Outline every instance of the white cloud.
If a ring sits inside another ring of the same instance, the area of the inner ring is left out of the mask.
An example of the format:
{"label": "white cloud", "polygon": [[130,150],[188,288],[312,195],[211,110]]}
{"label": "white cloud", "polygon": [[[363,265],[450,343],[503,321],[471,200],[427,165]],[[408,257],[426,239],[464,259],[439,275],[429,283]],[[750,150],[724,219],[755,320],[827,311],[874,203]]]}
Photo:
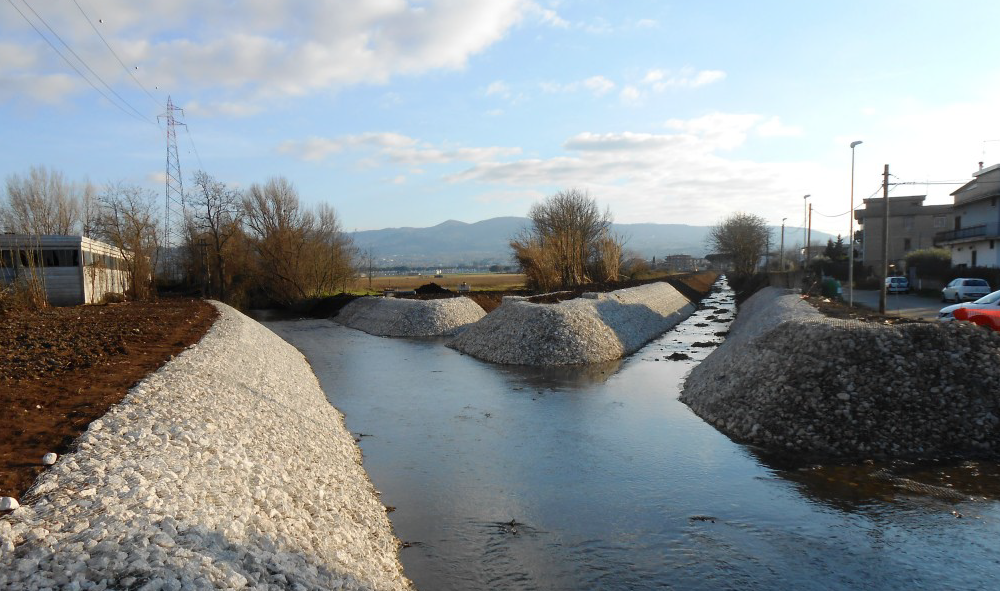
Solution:
{"label": "white cloud", "polygon": [[619,95],[622,101],[628,103],[636,103],[640,101],[642,97],[641,91],[635,86],[628,85],[623,88]]}
{"label": "white cloud", "polygon": [[[530,0],[497,0],[489,2],[468,2],[464,0],[386,0],[350,3],[303,0],[253,0],[237,3],[206,3],[188,0],[138,5],[127,0],[105,0],[87,7],[91,18],[127,64],[139,66],[138,75],[148,87],[185,88],[191,96],[205,90],[217,94],[214,100],[228,108],[218,108],[202,98],[197,106],[218,113],[243,114],[253,110],[233,103],[255,103],[278,97],[295,96],[362,83],[384,83],[394,76],[465,67],[469,59],[499,41],[529,13],[539,13],[543,22],[560,27],[561,20],[552,10],[543,10]],[[65,70],[65,65],[46,47],[41,46],[21,19],[6,19],[0,26],[0,77],[10,78],[15,72],[40,78]],[[77,11],[40,6],[39,12],[90,64],[108,63],[107,50]],[[109,83],[130,82],[116,63],[98,71]]]}
{"label": "white cloud", "polygon": [[488,161],[520,154],[520,148],[512,147],[484,147],[436,146],[401,134],[386,132],[371,132],[363,134],[341,136],[333,138],[310,138],[303,140],[288,140],[278,145],[276,149],[279,153],[288,154],[303,160],[315,162],[325,160],[330,156],[352,150],[369,156],[361,161],[373,167],[386,162],[411,166],[418,166],[430,164],[446,164],[456,162],[477,162]]}
{"label": "white cloud", "polygon": [[627,213],[618,219],[623,222],[656,221],[703,224],[737,210],[752,211],[770,218],[785,217],[785,208],[793,195],[801,198],[801,189],[829,176],[820,166],[794,163],[768,163],[723,157],[725,151],[741,146],[762,122],[771,122],[760,115],[715,113],[701,117],[669,121],[670,133],[646,133],[628,132],[602,133],[583,132],[569,138],[562,144],[566,153],[546,158],[526,158],[503,162],[493,160],[480,162],[447,177],[453,183],[474,182],[500,186],[500,191],[535,190],[539,187],[576,187],[589,190],[601,201],[614,204],[613,210]]}
{"label": "white cloud", "polygon": [[566,83],[562,83],[551,81],[546,81],[539,84],[543,92],[551,94],[558,93],[570,93],[585,90],[590,92],[596,96],[601,96],[612,90],[616,87],[615,83],[606,77],[599,75],[595,75],[582,80]]}
{"label": "white cloud", "polygon": [[598,75],[586,79],[582,82],[583,86],[592,91],[597,97],[607,93],[615,88],[615,84],[611,81],[603,76]]}
{"label": "white cloud", "polygon": [[708,85],[725,79],[726,73],[719,70],[696,70],[689,68],[684,68],[676,72],[662,69],[649,69],[641,82],[655,92],[663,92],[672,88],[696,88]]}
{"label": "white cloud", "polygon": [[485,94],[488,96],[496,95],[502,98],[508,98],[510,95],[510,90],[508,85],[501,80],[497,80],[488,85]]}

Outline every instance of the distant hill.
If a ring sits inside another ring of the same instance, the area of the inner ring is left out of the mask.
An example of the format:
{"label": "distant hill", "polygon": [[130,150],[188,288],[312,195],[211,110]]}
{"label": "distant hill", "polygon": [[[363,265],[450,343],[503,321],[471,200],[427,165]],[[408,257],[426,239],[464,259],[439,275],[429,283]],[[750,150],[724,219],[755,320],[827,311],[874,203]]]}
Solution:
{"label": "distant hill", "polygon": [[[380,265],[455,265],[461,263],[474,264],[509,264],[511,259],[509,240],[531,223],[526,217],[499,217],[472,223],[449,220],[435,226],[426,228],[407,227],[353,232],[356,246],[363,251],[370,249]],[[626,238],[626,250],[634,251],[647,258],[672,254],[688,254],[694,256],[703,256],[708,253],[706,241],[710,227],[679,224],[640,223],[636,224],[613,224],[613,231]],[[795,244],[795,237],[801,237],[802,228],[786,226],[786,245]],[[831,236],[825,233],[813,231],[813,242],[825,243]],[[774,240],[778,240],[781,228],[774,228]]]}

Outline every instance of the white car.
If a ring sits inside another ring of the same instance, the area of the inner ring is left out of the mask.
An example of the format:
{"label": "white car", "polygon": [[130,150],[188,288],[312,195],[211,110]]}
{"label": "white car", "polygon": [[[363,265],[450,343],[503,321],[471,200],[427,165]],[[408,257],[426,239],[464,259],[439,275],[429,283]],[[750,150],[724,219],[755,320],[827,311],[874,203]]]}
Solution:
{"label": "white car", "polygon": [[987,296],[991,291],[989,284],[984,279],[972,278],[957,278],[950,282],[946,287],[942,289],[942,301],[953,301],[957,303],[961,301],[975,300]]}
{"label": "white car", "polygon": [[885,277],[886,293],[901,293],[908,294],[910,291],[910,285],[906,277],[899,276]]}
{"label": "white car", "polygon": [[1000,290],[991,293],[973,302],[955,304],[942,308],[939,312],[938,320],[946,322],[954,320],[954,311],[961,308],[972,309],[977,309],[1000,310]]}

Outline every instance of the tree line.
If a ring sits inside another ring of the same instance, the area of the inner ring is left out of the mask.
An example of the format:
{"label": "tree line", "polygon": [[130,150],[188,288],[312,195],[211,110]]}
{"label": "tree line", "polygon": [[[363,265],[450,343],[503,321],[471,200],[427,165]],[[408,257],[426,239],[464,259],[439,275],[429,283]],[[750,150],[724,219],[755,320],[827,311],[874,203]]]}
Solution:
{"label": "tree line", "polygon": [[[274,177],[243,190],[229,186],[203,171],[195,172],[185,198],[184,218],[176,235],[181,237],[169,252],[164,252],[164,229],[161,199],[155,192],[127,182],[111,182],[100,188],[88,181],[77,183],[67,181],[61,172],[33,166],[27,174],[7,176],[4,197],[0,204],[0,225],[4,232],[33,236],[78,234],[113,245],[124,258],[130,298],[144,300],[155,298],[157,285],[192,290],[203,289],[206,295],[242,307],[269,301],[285,305],[334,292],[354,276],[357,251],[349,235],[343,232],[337,213],[326,202],[311,207],[303,204],[295,186],[284,177]],[[169,259],[171,267],[161,264]]]}

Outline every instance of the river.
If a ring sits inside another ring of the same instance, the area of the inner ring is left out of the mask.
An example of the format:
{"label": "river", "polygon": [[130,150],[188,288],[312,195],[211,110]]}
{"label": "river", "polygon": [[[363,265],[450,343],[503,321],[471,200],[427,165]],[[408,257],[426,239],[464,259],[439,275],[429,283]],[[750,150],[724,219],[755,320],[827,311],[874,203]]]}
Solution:
{"label": "river", "polygon": [[[270,321],[265,324],[306,354],[331,403],[342,411],[363,452],[364,466],[391,512],[395,532],[405,545],[400,554],[406,573],[420,590],[519,589],[994,589],[1000,579],[1000,472],[994,464],[929,465],[789,466],[770,461],[753,449],[734,442],[702,421],[677,399],[684,375],[722,339],[734,309],[731,292],[721,283],[692,317],[624,361],[582,368],[520,368],[484,363],[445,347],[443,339],[395,339],[375,337],[325,320]],[[690,359],[665,359],[679,352]],[[887,468],[896,479],[883,478]]]}

